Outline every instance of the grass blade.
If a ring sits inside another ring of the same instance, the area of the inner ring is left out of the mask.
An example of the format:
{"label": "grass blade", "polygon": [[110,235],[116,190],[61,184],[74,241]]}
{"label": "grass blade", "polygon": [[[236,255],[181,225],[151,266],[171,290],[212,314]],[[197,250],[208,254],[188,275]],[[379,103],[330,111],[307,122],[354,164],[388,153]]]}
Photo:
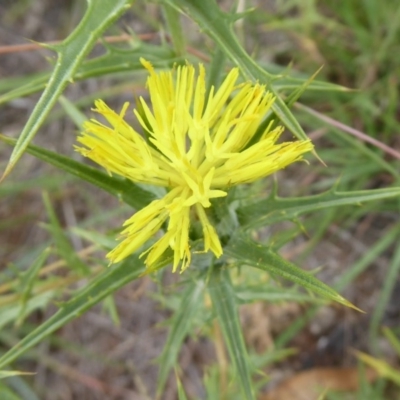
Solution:
{"label": "grass blade", "polygon": [[43,195],[43,199],[50,223],[48,226],[48,229],[54,240],[57,248],[58,253],[61,258],[65,260],[66,264],[74,271],[80,275],[85,275],[89,274],[90,270],[88,266],[79,258],[71,244],[67,238],[64,231],[61,226],[58,220],[55,212],[52,206],[48,193],[44,192]]}
{"label": "grass blade", "polygon": [[378,348],[378,334],[379,326],[383,318],[386,307],[387,307],[396,284],[400,269],[400,247],[397,248],[388,269],[381,291],[379,298],[375,307],[371,318],[370,327],[370,337],[371,343],[377,352]]}
{"label": "grass blade", "polygon": [[236,300],[234,289],[232,285],[228,271],[220,267],[214,267],[210,277],[209,286],[209,291],[217,319],[222,329],[227,347],[232,361],[236,369],[236,375],[242,389],[243,395],[243,399],[250,400],[255,400],[253,392],[248,362],[248,354],[245,345],[238,316]]}
{"label": "grass blade", "polygon": [[33,287],[38,276],[39,271],[45,262],[50,253],[50,248],[46,248],[36,259],[31,266],[27,270],[20,274],[20,280],[18,286],[18,288],[21,294],[21,301],[20,299],[21,308],[18,317],[16,321],[16,326],[21,326],[24,319],[26,315],[27,304],[31,296]]}
{"label": "grass blade", "polygon": [[171,328],[165,345],[162,353],[159,359],[160,370],[159,372],[157,393],[160,395],[164,387],[171,369],[174,365],[177,359],[183,341],[189,331],[189,330],[201,303],[201,296],[203,295],[204,285],[203,280],[199,280],[193,284],[189,285],[182,298],[179,309],[174,314],[172,318]]}
{"label": "grass blade", "polygon": [[0,358],[0,368],[3,368],[40,342],[46,337],[67,323],[88,310],[96,304],[126,284],[140,277],[144,271],[144,267],[143,262],[136,256],[130,256],[125,262],[107,269],[99,275],[86,287],[75,293],[74,297],[69,301],[61,305],[60,309],[50,318],[30,333],[15,346],[13,347]]}

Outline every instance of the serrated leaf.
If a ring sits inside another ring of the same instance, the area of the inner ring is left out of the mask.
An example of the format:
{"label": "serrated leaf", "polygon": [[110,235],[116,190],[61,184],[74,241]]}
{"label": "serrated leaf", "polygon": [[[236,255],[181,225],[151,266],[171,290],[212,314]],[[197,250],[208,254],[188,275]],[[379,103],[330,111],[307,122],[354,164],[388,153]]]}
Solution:
{"label": "serrated leaf", "polygon": [[[82,63],[72,77],[73,81],[79,81],[91,78],[126,72],[143,71],[143,66],[140,62],[140,58],[142,57],[152,62],[155,67],[159,65],[170,65],[179,60],[170,47],[143,43],[138,41],[134,49],[120,49],[109,46],[106,47],[106,53],[98,57],[86,61]],[[23,97],[38,92],[46,88],[46,84],[50,77],[50,73],[33,74],[25,84],[20,84],[14,89],[0,96],[0,105],[7,103],[16,98]]]}
{"label": "serrated leaf", "polygon": [[[40,147],[28,145],[26,151],[30,154],[52,165],[94,185],[101,188],[111,194],[122,200],[127,204],[137,209],[143,208],[155,199],[155,195],[152,193],[143,189],[127,179],[123,180],[116,177],[112,177],[101,171],[78,162],[72,159]],[[0,139],[9,144],[14,145],[17,141],[0,134]]]}
{"label": "serrated leaf", "polygon": [[333,289],[320,281],[312,275],[286,260],[266,246],[255,242],[245,235],[240,234],[236,234],[224,249],[224,254],[234,258],[235,262],[244,265],[252,266],[277,276],[280,276],[293,282],[319,295],[328,300],[331,300],[355,309],[361,311],[356,307],[344,298]]}
{"label": "serrated leaf", "polygon": [[282,198],[272,194],[266,199],[255,202],[237,209],[238,216],[243,229],[251,229],[276,223],[287,220],[291,220],[296,218],[303,214],[326,208],[347,205],[360,205],[364,202],[387,199],[400,196],[400,187],[360,191],[344,192],[339,192],[334,188],[321,194],[297,198]]}
{"label": "serrated leaf", "polygon": [[228,271],[222,267],[215,265],[210,275],[208,287],[216,317],[221,327],[230,356],[232,362],[236,370],[236,375],[242,390],[243,395],[243,399],[250,400],[255,400],[253,391],[248,362],[248,355],[243,336],[239,320],[235,294]]}
{"label": "serrated leaf", "polygon": [[189,284],[181,299],[179,308],[175,311],[171,321],[170,331],[162,353],[159,359],[160,370],[158,378],[157,391],[159,395],[162,393],[170,371],[176,362],[183,341],[188,333],[197,312],[201,304],[201,298],[205,286],[203,281],[199,279],[191,284]]}
{"label": "serrated leaf", "polygon": [[120,264],[106,269],[84,288],[76,292],[71,300],[61,305],[60,309],[51,317],[31,332],[16,345],[3,355],[0,359],[0,369],[12,362],[52,333],[73,319],[81,315],[102,300],[126,284],[136,279],[142,275],[144,271],[144,266],[142,261],[135,255],[130,257]]}
{"label": "serrated leaf", "polygon": [[50,47],[58,53],[56,65],[43,93],[35,107],[25,126],[19,137],[2,178],[3,179],[8,175],[16,163],[22,155],[24,151],[37,132],[47,116],[50,112],[60,95],[72,79],[75,72],[96,41],[108,26],[120,16],[129,6],[130,0],[87,0],[88,6],[84,16],[79,24],[71,34],[59,45]]}

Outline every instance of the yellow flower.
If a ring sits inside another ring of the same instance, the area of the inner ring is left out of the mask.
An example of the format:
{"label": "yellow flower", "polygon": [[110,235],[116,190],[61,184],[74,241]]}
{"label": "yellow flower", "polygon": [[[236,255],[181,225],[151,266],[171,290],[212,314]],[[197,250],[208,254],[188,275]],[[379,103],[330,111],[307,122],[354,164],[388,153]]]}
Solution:
{"label": "yellow flower", "polygon": [[230,187],[238,184],[251,182],[271,174],[302,158],[303,153],[310,151],[313,147],[310,141],[298,141],[275,144],[284,128],[267,128],[259,140],[251,146],[247,146],[274,102],[274,98],[263,85],[250,83],[236,84],[240,70],[233,68],[218,89],[212,88],[206,99],[205,68],[200,64],[197,77],[193,65],[178,66],[171,71],[156,73],[149,61],[141,60],[150,75],[147,81],[152,109],[140,98],[142,111],[133,110],[138,122],[148,134],[148,140],[125,122],[124,117],[130,103],[125,104],[118,115],[101,100],[95,102],[95,111],[105,117],[111,127],[106,126],[95,120],[86,122],[84,131],[78,140],[85,147],[76,147],[77,151],[104,167],[108,172],[118,174],[133,181],[166,187],[170,191],[162,198],[154,201],[127,220],[121,233],[122,241],[106,256],[112,263],[119,262],[137,250],[158,232],[164,223],[168,220],[168,228],[162,237],[145,252],[147,268],[153,266],[169,246],[174,252],[173,271],[180,265],[183,271],[191,262],[191,254],[189,239],[190,219],[196,214],[203,228],[205,253],[210,250],[219,258],[223,251],[216,230],[208,218],[205,210],[211,206],[210,199],[226,196]]}

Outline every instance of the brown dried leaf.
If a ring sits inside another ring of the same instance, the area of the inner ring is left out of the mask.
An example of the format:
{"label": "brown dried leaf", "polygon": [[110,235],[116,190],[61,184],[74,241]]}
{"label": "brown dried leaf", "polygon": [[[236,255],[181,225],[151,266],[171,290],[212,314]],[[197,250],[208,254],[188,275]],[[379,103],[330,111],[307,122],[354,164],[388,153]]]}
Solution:
{"label": "brown dried leaf", "polygon": [[[343,391],[354,391],[358,389],[359,385],[359,372],[357,368],[316,368],[303,372],[299,373],[285,380],[270,392],[261,396],[258,400],[317,400],[319,395],[326,390]],[[366,379],[371,382],[376,379],[377,375],[375,371],[368,369],[366,372]]]}

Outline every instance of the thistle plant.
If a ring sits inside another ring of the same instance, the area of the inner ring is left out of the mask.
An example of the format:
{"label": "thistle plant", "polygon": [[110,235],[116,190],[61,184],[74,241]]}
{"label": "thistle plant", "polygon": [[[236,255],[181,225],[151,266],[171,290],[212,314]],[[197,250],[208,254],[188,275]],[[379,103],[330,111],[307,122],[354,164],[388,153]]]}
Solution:
{"label": "thistle plant", "polygon": [[[103,234],[90,227],[79,227],[73,232],[91,243],[94,248],[83,255],[75,252],[53,209],[51,196],[44,194],[43,198],[49,221],[47,227],[51,237],[20,270],[0,291],[0,306],[14,308],[3,313],[20,327],[31,311],[52,303],[58,307],[54,314],[36,327],[23,330],[24,335],[0,357],[0,368],[13,368],[20,357],[60,328],[100,302],[110,302],[120,288],[146,275],[157,280],[171,268],[180,284],[174,293],[173,312],[164,349],[159,358],[159,375],[155,394],[161,399],[169,374],[177,368],[179,352],[185,338],[213,321],[221,331],[231,364],[229,384],[208,397],[252,400],[256,398],[258,388],[255,382],[257,367],[245,344],[238,314],[240,303],[260,300],[272,292],[282,301],[290,294],[298,301],[316,305],[334,302],[357,309],[338,292],[280,254],[280,247],[289,240],[268,240],[254,234],[257,230],[285,221],[296,221],[319,210],[399,197],[399,187],[375,190],[339,191],[336,186],[326,192],[299,197],[279,197],[277,183],[267,186],[264,179],[291,165],[312,169],[320,162],[318,151],[293,113],[292,106],[304,92],[344,92],[346,88],[309,78],[293,78],[285,72],[273,74],[248,55],[231,28],[238,15],[221,11],[215,0],[163,0],[160,5],[164,13],[169,39],[156,46],[129,35],[129,47],[123,50],[105,44],[106,54],[88,60],[86,56],[107,28],[130,8],[130,0],[88,0],[86,13],[74,31],[60,44],[45,46],[56,52],[58,58],[51,73],[36,78],[3,94],[1,100],[7,102],[34,92],[44,91],[17,140],[0,134],[2,141],[14,147],[4,173],[5,180],[25,152],[75,177],[77,184],[86,181],[118,198],[121,210],[130,214],[119,234],[107,230],[119,228],[108,220]],[[120,110],[112,110],[110,93],[98,96],[90,118],[90,105],[79,106],[62,97],[62,93],[69,83],[114,74],[123,78],[123,87],[134,78],[147,89],[149,97],[140,97],[132,107],[127,101]],[[58,100],[77,126],[75,149],[64,155],[30,144]],[[214,51],[202,61],[188,51],[180,20],[181,13],[190,18],[214,44]],[[246,295],[241,297],[239,279],[255,271],[261,276],[256,288],[245,283]],[[47,264],[50,253],[55,253],[66,273],[47,276],[56,267]],[[390,232],[389,243],[396,239],[399,227]],[[295,284],[293,289],[279,284],[281,279]],[[345,277],[338,286],[342,290],[352,278]],[[185,398],[184,390],[180,387],[180,399]],[[85,158],[92,160],[97,166],[90,166]],[[20,373],[8,370],[3,376]],[[148,75],[146,84],[142,78],[144,71]],[[18,287],[15,293],[3,293]],[[126,122],[133,115],[135,123]]]}
{"label": "thistle plant", "polygon": [[242,183],[249,183],[273,173],[300,159],[303,153],[310,151],[313,147],[310,141],[297,141],[279,144],[275,143],[284,129],[281,125],[272,129],[273,120],[266,128],[256,143],[248,146],[275,99],[263,85],[248,83],[236,85],[239,74],[238,68],[233,68],[219,88],[212,87],[207,97],[204,65],[200,65],[198,78],[192,65],[179,66],[173,71],[157,73],[149,62],[141,60],[150,74],[147,83],[153,110],[152,112],[142,97],[140,103],[143,113],[133,110],[146,136],[148,141],[124,121],[124,116],[129,106],[127,102],[119,114],[115,113],[102,100],[97,100],[95,111],[107,120],[111,128],[93,120],[84,124],[85,131],[77,140],[86,147],[76,147],[77,151],[104,167],[107,171],[121,175],[135,182],[157,185],[170,189],[163,198],[155,200],[128,219],[122,232],[123,241],[106,256],[113,263],[121,261],[136,251],[157,233],[168,218],[168,226],[164,235],[140,256],[146,254],[145,264],[150,271],[169,246],[174,251],[173,272],[181,265],[181,271],[185,270],[191,263],[191,254],[189,241],[190,219],[196,217],[200,220],[204,238],[204,252],[212,251],[218,259],[223,252],[219,237],[206,211],[211,205],[211,199],[225,197],[229,188]]}

